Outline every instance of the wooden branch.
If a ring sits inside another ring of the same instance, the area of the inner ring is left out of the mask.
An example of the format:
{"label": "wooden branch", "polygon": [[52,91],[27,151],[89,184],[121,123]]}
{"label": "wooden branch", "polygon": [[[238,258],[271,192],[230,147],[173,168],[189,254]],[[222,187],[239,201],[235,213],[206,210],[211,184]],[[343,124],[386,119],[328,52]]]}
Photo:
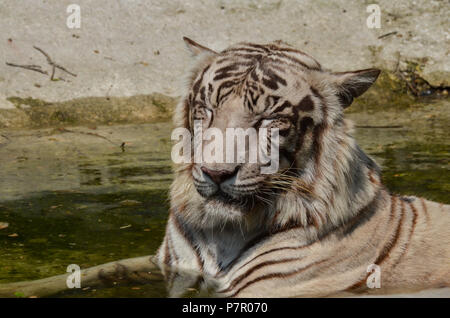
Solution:
{"label": "wooden branch", "polygon": [[89,132],[77,131],[67,129],[62,127],[63,128],[58,128],[58,131],[62,133],[69,133],[80,134],[97,137],[101,138],[116,146],[119,146],[123,152],[125,151],[125,147],[126,143],[124,142],[123,142],[119,145],[114,142],[108,138],[104,136],[94,133]]}
{"label": "wooden branch", "polygon": [[[55,80],[65,80],[61,78],[57,79],[54,78],[56,68],[57,68],[71,75],[72,76],[76,77],[77,75],[69,71],[64,67],[54,62],[48,54],[43,50],[38,47],[34,46],[32,47],[37,50],[45,56],[48,64],[52,67],[52,71],[50,76],[50,80],[54,81]],[[37,65],[22,65],[6,62],[6,65],[14,67],[17,67],[26,69],[38,72],[43,74],[48,75],[47,71],[42,70],[41,66]]]}
{"label": "wooden branch", "polygon": [[50,80],[54,80],[55,69],[56,71],[55,65],[52,65],[52,72],[50,78]]}
{"label": "wooden branch", "polygon": [[62,66],[57,64],[55,64],[55,67],[60,69],[65,72],[75,77],[77,77],[77,75],[69,71]]}
{"label": "wooden branch", "polygon": [[7,62],[6,61],[6,65],[13,67],[17,67],[22,68],[29,70],[35,71],[43,74],[48,75],[48,72],[41,69],[41,66],[37,65],[23,65],[15,64]]}
{"label": "wooden branch", "polygon": [[44,51],[38,47],[34,46],[32,47],[34,48],[40,52],[46,57],[48,64],[52,65],[54,64],[52,60],[48,54]]}
{"label": "wooden branch", "polygon": [[397,34],[397,31],[392,31],[394,32],[390,32],[382,35],[377,38],[380,39],[393,35]]}
{"label": "wooden branch", "polygon": [[43,50],[36,46],[33,46],[33,48],[34,48],[40,52],[46,57],[48,64],[52,66],[52,72],[51,79],[52,81],[54,76],[55,70],[55,68],[58,68],[67,73],[75,77],[77,76],[77,75],[69,71],[62,66],[55,63],[47,53]]}
{"label": "wooden branch", "polygon": [[[145,256],[141,257],[131,258],[104,264],[85,269],[81,271],[81,288],[101,286],[116,284],[122,284],[137,283],[142,284],[157,281],[162,281],[163,277],[159,268],[154,261],[154,256]],[[0,297],[17,297],[17,292],[22,297],[42,297],[54,295],[65,290],[69,290],[66,283],[68,276],[73,273],[70,273],[60,275],[38,280],[4,284],[0,284]]]}

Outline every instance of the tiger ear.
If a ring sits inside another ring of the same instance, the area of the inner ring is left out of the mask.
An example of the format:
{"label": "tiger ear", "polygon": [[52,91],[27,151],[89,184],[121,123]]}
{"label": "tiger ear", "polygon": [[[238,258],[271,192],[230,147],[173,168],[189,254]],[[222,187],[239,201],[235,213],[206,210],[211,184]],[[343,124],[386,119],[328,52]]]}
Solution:
{"label": "tiger ear", "polygon": [[371,87],[378,77],[381,71],[378,69],[365,69],[357,71],[333,73],[334,81],[336,85],[337,91],[337,95],[341,104],[344,109],[351,105],[353,99],[363,94],[367,89]]}
{"label": "tiger ear", "polygon": [[187,47],[191,53],[194,57],[204,54],[209,54],[207,55],[215,54],[213,55],[217,54],[216,52],[196,42],[189,38],[185,37],[183,37],[183,39]]}

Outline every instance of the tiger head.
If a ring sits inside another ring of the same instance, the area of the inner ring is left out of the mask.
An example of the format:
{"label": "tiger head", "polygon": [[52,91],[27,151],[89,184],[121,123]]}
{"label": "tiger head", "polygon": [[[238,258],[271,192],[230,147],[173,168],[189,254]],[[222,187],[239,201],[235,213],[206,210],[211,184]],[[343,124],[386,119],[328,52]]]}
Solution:
{"label": "tiger head", "polygon": [[[179,166],[171,193],[173,209],[181,210],[191,222],[204,226],[212,226],[229,222],[261,223],[280,211],[297,210],[280,216],[284,223],[293,221],[306,223],[324,222],[328,216],[319,217],[320,211],[330,199],[330,187],[339,187],[339,174],[347,174],[350,168],[345,166],[353,151],[357,151],[348,136],[349,124],[343,119],[343,110],[372,85],[380,73],[376,68],[351,72],[335,73],[323,69],[317,61],[306,53],[279,42],[265,45],[241,43],[217,53],[185,37],[186,44],[198,61],[188,82],[188,92],[175,110],[175,125],[194,131],[194,122],[201,121],[202,129],[215,128],[225,135],[226,128],[255,129],[265,128],[269,131],[277,127],[279,135],[279,162],[277,172],[262,175],[261,168],[266,163],[242,162],[230,163],[212,162],[192,163]],[[348,152],[338,150],[346,145]],[[247,159],[251,149],[247,146],[246,151]],[[203,143],[202,147],[207,147],[208,143]]]}

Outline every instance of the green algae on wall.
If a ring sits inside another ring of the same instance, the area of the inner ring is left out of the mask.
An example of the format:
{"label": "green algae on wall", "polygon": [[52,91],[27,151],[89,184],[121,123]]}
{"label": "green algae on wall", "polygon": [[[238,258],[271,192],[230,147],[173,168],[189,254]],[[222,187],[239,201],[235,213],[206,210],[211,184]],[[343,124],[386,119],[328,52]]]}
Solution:
{"label": "green algae on wall", "polygon": [[10,97],[6,99],[15,105],[17,109],[0,110],[0,128],[39,128],[63,125],[68,125],[72,126],[83,125],[123,123],[139,123],[165,121],[170,120],[174,108],[177,101],[175,98],[156,93],[149,95],[140,95],[128,97],[90,97],[80,98],[62,102],[48,102],[43,100],[31,98]]}
{"label": "green algae on wall", "polygon": [[395,109],[406,108],[411,104],[415,102],[415,98],[407,93],[407,88],[405,83],[401,81],[398,77],[391,73],[383,71],[378,78],[374,85],[366,92],[355,100],[353,104],[348,108],[347,112],[374,111],[381,111],[391,109],[395,106]]}

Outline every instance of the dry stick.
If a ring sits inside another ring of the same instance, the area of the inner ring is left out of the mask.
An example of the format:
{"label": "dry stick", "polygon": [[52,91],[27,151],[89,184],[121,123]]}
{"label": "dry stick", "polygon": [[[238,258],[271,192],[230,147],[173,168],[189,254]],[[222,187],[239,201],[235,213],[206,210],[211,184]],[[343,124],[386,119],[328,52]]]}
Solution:
{"label": "dry stick", "polygon": [[95,133],[79,131],[75,131],[64,128],[59,128],[58,130],[61,132],[67,133],[82,134],[97,137],[101,138],[106,140],[112,144],[121,148],[124,153],[125,150],[125,142],[123,142],[119,145],[112,141],[106,137]]}
{"label": "dry stick", "polygon": [[[46,58],[49,65],[52,66],[52,72],[50,78],[52,80],[54,80],[54,77],[56,68],[57,68],[75,77],[77,76],[77,75],[69,71],[64,67],[54,62],[48,54],[43,50],[38,47],[34,46],[32,47],[34,48],[43,54]],[[6,65],[14,67],[18,67],[38,72],[43,74],[48,75],[48,71],[43,71],[39,65],[22,65],[6,62]]]}
{"label": "dry stick", "polygon": [[77,75],[69,71],[62,66],[55,63],[50,57],[47,53],[38,47],[37,46],[33,46],[33,48],[34,48],[40,52],[46,57],[48,64],[52,66],[52,71],[51,80],[53,80],[53,77],[55,72],[55,68],[58,68],[67,73],[75,77],[77,76]]}
{"label": "dry stick", "polygon": [[397,31],[392,31],[394,32],[390,32],[382,35],[377,38],[380,39],[393,35],[397,34]]}
{"label": "dry stick", "polygon": [[[140,283],[140,284],[164,280],[159,268],[154,261],[154,256],[146,256],[126,259],[108,263],[88,268],[81,271],[81,288],[102,286],[114,283]],[[4,284],[0,284],[0,297],[15,297],[20,292],[20,296],[27,297],[33,296],[40,297],[50,296],[69,289],[67,286],[67,278],[73,273],[69,273],[38,280]]]}
{"label": "dry stick", "polygon": [[61,70],[66,72],[67,73],[75,77],[77,76],[77,75],[69,71],[62,66],[61,66],[57,64],[55,64],[55,67],[61,69]]}
{"label": "dry stick", "polygon": [[50,79],[53,80],[54,79],[55,69],[56,69],[54,64],[53,66],[52,64],[52,71]]}
{"label": "dry stick", "polygon": [[23,65],[15,64],[7,62],[6,61],[6,65],[14,67],[17,67],[26,69],[38,72],[43,74],[48,75],[48,72],[41,69],[41,66],[37,65]]}

